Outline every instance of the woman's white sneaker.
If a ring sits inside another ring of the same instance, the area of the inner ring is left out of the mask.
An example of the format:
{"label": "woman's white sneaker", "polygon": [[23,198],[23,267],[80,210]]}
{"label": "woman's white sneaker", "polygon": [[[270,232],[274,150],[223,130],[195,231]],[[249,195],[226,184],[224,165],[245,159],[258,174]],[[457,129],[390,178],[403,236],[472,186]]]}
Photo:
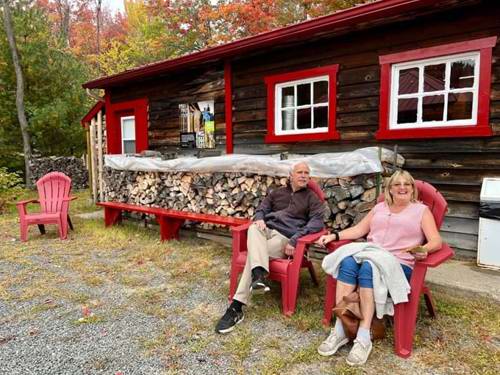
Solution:
{"label": "woman's white sneaker", "polygon": [[346,360],[347,363],[352,366],[362,365],[365,364],[372,350],[372,343],[366,344],[355,338],[354,344]]}
{"label": "woman's white sneaker", "polygon": [[349,342],[349,340],[346,336],[342,337],[337,334],[333,327],[330,334],[326,340],[321,343],[317,350],[320,355],[325,356],[330,356],[336,353],[338,349]]}

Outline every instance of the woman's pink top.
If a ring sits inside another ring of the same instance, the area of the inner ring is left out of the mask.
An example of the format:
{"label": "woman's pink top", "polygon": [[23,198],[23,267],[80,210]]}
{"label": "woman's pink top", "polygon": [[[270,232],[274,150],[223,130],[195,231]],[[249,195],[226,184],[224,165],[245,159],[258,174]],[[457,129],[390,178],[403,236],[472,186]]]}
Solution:
{"label": "woman's pink top", "polygon": [[424,211],[427,206],[421,203],[411,203],[399,213],[392,213],[385,202],[379,202],[373,209],[374,213],[370,225],[370,230],[367,237],[367,241],[372,242],[391,252],[402,263],[412,267],[414,263],[413,256],[408,253],[403,253],[400,251],[406,249],[423,244],[425,240],[425,236],[422,229],[422,220]]}

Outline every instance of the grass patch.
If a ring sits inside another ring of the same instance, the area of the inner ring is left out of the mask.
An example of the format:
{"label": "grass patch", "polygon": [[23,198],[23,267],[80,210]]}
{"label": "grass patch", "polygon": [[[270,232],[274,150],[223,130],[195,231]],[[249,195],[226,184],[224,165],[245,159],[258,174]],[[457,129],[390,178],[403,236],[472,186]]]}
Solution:
{"label": "grass patch", "polygon": [[228,336],[223,345],[226,352],[234,356],[239,360],[242,361],[248,357],[250,353],[252,348],[252,344],[255,340],[254,336],[250,331],[248,327],[241,327],[236,334],[230,335]]}
{"label": "grass patch", "polygon": [[86,316],[72,321],[73,324],[76,325],[92,324],[101,323],[105,321],[103,317],[96,315],[92,315],[90,316]]}

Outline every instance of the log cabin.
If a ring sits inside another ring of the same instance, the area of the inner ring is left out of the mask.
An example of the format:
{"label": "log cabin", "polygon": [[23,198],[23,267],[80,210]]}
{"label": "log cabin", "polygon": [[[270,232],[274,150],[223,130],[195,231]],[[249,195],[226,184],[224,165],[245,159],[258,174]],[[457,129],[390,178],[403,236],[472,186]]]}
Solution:
{"label": "log cabin", "polygon": [[105,114],[105,134],[100,147],[105,153],[115,154],[153,150],[163,152],[193,152],[210,149],[225,153],[251,154],[343,152],[369,146],[395,147],[405,159],[405,168],[416,178],[430,182],[442,192],[449,204],[449,211],[442,229],[443,238],[463,257],[475,257],[477,250],[479,197],[483,178],[500,176],[500,48],[497,43],[500,32],[500,2],[492,0],[381,0],[183,56],[142,66],[85,83],[83,88],[105,90],[104,101],[96,105],[81,122],[89,124],[100,110]]}

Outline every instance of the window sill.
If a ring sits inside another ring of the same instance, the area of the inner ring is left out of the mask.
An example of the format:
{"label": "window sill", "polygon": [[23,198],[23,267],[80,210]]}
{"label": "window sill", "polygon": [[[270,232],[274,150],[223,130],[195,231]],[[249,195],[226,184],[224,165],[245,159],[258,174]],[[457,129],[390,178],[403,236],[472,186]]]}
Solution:
{"label": "window sill", "polygon": [[397,129],[389,130],[381,129],[376,134],[376,140],[395,139],[417,139],[440,138],[478,137],[488,137],[494,135],[490,127],[470,126],[462,127],[446,127],[418,129]]}
{"label": "window sill", "polygon": [[291,135],[279,135],[269,134],[265,136],[265,143],[285,143],[298,142],[317,141],[336,140],[340,139],[340,134],[336,131],[328,131],[330,132],[316,133],[311,133]]}

